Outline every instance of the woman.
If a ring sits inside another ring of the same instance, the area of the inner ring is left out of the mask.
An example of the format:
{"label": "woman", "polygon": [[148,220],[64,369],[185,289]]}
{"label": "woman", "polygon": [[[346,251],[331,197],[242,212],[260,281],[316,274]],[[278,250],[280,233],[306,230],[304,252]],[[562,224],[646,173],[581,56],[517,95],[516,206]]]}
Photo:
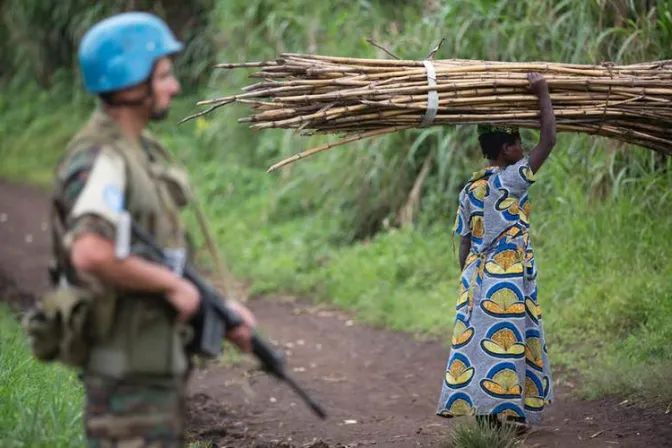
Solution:
{"label": "woman", "polygon": [[518,129],[504,126],[479,126],[479,140],[484,155],[489,162],[487,167],[475,173],[460,193],[455,231],[461,237],[460,252],[461,277],[451,352],[447,365],[437,412],[442,417],[476,416],[479,422],[518,422],[524,424],[539,424],[544,406],[552,401],[551,375],[537,295],[534,255],[529,234],[530,203],[527,190],[534,182],[534,176],[547,158],[555,143],[555,120],[547,83],[539,73],[528,74],[531,90],[538,98],[541,111],[541,139],[527,158],[523,153]]}

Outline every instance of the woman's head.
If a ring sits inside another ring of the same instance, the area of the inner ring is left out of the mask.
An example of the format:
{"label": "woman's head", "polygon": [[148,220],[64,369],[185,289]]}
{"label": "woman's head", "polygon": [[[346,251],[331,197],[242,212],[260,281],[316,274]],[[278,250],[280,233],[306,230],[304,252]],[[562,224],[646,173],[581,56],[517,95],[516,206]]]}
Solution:
{"label": "woman's head", "polygon": [[478,126],[479,140],[484,157],[491,161],[495,161],[505,165],[514,164],[523,158],[524,155],[519,132],[517,128],[502,126]]}

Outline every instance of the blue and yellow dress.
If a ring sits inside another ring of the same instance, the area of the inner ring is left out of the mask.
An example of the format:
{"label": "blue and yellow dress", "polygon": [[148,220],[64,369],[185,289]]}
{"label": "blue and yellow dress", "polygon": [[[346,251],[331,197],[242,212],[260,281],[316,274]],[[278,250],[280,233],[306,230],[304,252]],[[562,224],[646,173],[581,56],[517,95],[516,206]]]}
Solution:
{"label": "blue and yellow dress", "polygon": [[458,236],[471,236],[471,247],[460,281],[451,351],[447,364],[437,412],[439,416],[449,417],[483,415],[499,415],[502,419],[512,418],[534,424],[540,423],[542,410],[552,399],[551,375],[537,294],[535,261],[529,233],[530,204],[527,189],[535,182],[527,157],[515,164],[503,168],[489,167],[475,173],[460,193],[455,229]]}

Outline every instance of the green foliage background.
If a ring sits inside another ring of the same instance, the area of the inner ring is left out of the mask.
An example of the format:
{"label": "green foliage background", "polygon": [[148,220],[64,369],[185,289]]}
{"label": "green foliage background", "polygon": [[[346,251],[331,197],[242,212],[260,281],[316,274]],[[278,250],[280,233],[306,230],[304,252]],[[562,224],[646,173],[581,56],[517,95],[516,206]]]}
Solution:
{"label": "green foliage background", "polygon": [[[386,59],[386,55],[365,41],[369,37],[403,58],[422,59],[441,38],[446,38],[437,58],[483,58],[493,60],[587,63],[649,61],[672,56],[672,8],[668,2],[579,0],[521,2],[510,0],[313,1],[303,0],[251,0],[245,3],[220,0],[192,2],[107,2],[105,8],[74,0],[46,6],[43,2],[7,0],[3,5],[0,33],[0,135],[0,176],[49,186],[52,168],[68,139],[87,116],[94,102],[82,92],[74,66],[75,42],[88,25],[103,16],[130,6],[151,8],[168,18],[190,45],[178,62],[185,90],[169,120],[154,127],[172,150],[193,170],[197,188],[225,257],[237,277],[250,283],[252,293],[292,293],[352,310],[364,321],[394,329],[429,333],[449,344],[459,275],[451,233],[458,190],[482,162],[473,127],[439,127],[410,131],[333,149],[268,175],[264,170],[274,162],[331,138],[303,138],[281,130],[253,132],[235,121],[249,111],[233,106],[177,127],[176,121],[198,110],[196,100],[230,94],[255,81],[247,78],[250,71],[211,71],[212,62],[237,62],[273,59],[284,51]],[[632,395],[654,405],[672,401],[672,324],[671,203],[672,163],[644,149],[585,135],[559,134],[556,148],[531,190],[533,239],[536,248],[543,319],[553,366],[577,369],[583,381],[584,396]],[[432,164],[417,201],[409,201],[409,194],[425,161]],[[413,210],[411,222],[403,226],[399,212],[406,206]],[[538,134],[525,131],[525,145],[532,146]]]}

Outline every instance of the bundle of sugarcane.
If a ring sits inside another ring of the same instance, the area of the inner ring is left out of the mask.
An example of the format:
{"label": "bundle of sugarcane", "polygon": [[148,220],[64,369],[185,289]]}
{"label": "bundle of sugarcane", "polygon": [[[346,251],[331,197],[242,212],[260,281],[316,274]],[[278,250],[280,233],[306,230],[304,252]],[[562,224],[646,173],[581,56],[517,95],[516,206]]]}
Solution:
{"label": "bundle of sugarcane", "polygon": [[285,128],[304,134],[342,134],[346,138],[295,155],[272,166],[270,171],[321,151],[350,142],[412,128],[465,124],[500,124],[525,128],[540,128],[538,98],[529,91],[528,72],[541,72],[548,83],[555,114],[558,132],[580,132],[608,137],[654,150],[672,156],[669,141],[672,134],[672,60],[626,65],[603,64],[598,66],[541,62],[515,63],[457,59],[415,61],[411,60],[363,59],[287,53],[274,61],[215,65],[219,69],[261,68],[250,76],[264,80],[243,88],[241,94],[198,102],[209,108],[182,121],[198,117],[233,102],[250,105],[255,114],[238,120],[254,129]]}

